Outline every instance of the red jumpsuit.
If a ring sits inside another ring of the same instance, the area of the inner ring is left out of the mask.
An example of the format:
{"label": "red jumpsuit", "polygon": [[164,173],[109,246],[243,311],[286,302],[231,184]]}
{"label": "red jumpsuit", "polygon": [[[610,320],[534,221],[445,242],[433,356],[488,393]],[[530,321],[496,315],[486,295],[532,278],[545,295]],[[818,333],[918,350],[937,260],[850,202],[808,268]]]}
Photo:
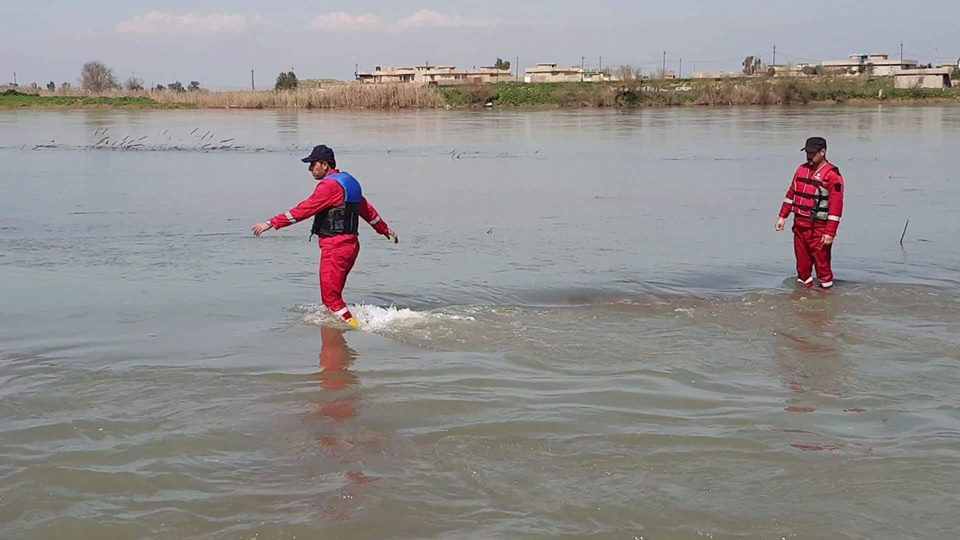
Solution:
{"label": "red jumpsuit", "polygon": [[795,215],[793,229],[798,281],[808,287],[813,287],[812,269],[815,269],[821,287],[828,289],[833,286],[834,277],[831,266],[831,253],[833,244],[825,245],[822,240],[824,235],[835,237],[842,217],[844,181],[838,169],[831,163],[825,161],[815,170],[808,164],[801,165],[797,170],[787,192],[779,213],[781,218],[786,218],[792,211]]}
{"label": "red jumpsuit", "polygon": [[[334,236],[320,237],[318,243],[321,252],[319,266],[319,276],[321,300],[326,307],[348,322],[352,317],[342,297],[342,293],[347,277],[353,266],[359,253],[360,246],[357,234],[342,234]],[[343,187],[333,179],[325,178],[319,182],[311,195],[289,211],[272,217],[269,222],[273,228],[279,229],[307,219],[325,210],[343,205],[345,196]],[[387,235],[389,229],[376,210],[366,199],[362,197],[359,207],[359,216],[370,224],[378,234]],[[340,173],[335,168],[329,174]]]}

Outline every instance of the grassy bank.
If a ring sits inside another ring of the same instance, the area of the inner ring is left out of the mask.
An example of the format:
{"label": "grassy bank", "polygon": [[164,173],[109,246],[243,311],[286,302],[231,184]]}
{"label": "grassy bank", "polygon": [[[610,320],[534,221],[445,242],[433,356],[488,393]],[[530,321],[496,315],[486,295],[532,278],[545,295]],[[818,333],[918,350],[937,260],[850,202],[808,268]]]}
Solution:
{"label": "grassy bank", "polygon": [[99,94],[39,92],[30,94],[9,90],[0,94],[0,108],[29,107],[85,107],[245,109],[415,109],[451,107],[651,107],[686,106],[776,105],[781,106],[814,103],[915,103],[923,102],[960,103],[960,90],[894,89],[892,79],[826,78],[761,78],[710,80],[654,80],[608,83],[507,83],[455,86],[332,84],[286,91],[202,91],[188,92],[158,91],[114,92]]}
{"label": "grassy bank", "polygon": [[660,80],[626,83],[547,83],[535,84],[513,83],[443,87],[437,89],[449,105],[459,107],[492,105],[497,106],[619,107],[642,106],[722,105],[788,105],[814,103],[943,101],[960,103],[960,92],[956,89],[939,90],[921,89],[895,89],[891,79],[820,78],[816,79],[782,78],[744,78],[713,80]]}
{"label": "grassy bank", "polygon": [[132,108],[154,108],[163,106],[157,101],[146,96],[99,96],[43,95],[23,93],[13,90],[8,90],[0,93],[0,108],[60,107],[109,107]]}

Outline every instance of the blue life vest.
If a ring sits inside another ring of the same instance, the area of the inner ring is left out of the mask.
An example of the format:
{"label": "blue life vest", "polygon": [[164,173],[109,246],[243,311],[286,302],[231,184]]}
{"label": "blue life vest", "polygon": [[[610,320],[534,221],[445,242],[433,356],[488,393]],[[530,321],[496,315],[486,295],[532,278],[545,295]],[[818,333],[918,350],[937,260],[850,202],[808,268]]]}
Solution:
{"label": "blue life vest", "polygon": [[356,235],[358,231],[359,221],[359,206],[363,197],[360,183],[351,175],[345,172],[341,172],[327,175],[324,180],[330,179],[336,181],[344,191],[344,204],[331,208],[319,213],[315,217],[311,232],[321,237],[327,237],[345,234]]}

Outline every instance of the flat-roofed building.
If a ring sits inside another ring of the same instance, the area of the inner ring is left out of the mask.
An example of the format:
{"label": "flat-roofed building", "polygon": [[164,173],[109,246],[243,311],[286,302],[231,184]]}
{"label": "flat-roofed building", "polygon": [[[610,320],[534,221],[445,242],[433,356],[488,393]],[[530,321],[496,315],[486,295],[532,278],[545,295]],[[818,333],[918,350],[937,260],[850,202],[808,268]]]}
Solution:
{"label": "flat-roofed building", "polygon": [[499,68],[490,66],[468,69],[458,69],[454,66],[424,66],[389,68],[382,68],[378,65],[373,72],[357,73],[357,80],[363,83],[383,84],[394,83],[401,83],[443,85],[493,83],[513,80],[513,74],[509,68]]}
{"label": "flat-roofed building", "polygon": [[900,89],[914,89],[918,88],[933,89],[940,89],[951,88],[951,82],[950,78],[951,68],[929,68],[925,69],[918,69],[902,70],[894,75],[894,87]]}
{"label": "flat-roofed building", "polygon": [[553,82],[580,82],[584,80],[584,70],[579,66],[564,67],[554,63],[541,63],[534,67],[524,69],[524,82],[530,83]]}
{"label": "flat-roofed building", "polygon": [[796,77],[804,75],[803,70],[804,66],[791,64],[787,64],[783,65],[772,65],[768,67],[768,73],[772,68],[772,75],[776,77]]}
{"label": "flat-roofed building", "polygon": [[890,59],[887,54],[850,54],[846,60],[829,60],[821,63],[822,71],[827,74],[848,75],[870,74],[876,76],[891,76],[902,70],[917,68],[918,64],[917,60],[908,60]]}

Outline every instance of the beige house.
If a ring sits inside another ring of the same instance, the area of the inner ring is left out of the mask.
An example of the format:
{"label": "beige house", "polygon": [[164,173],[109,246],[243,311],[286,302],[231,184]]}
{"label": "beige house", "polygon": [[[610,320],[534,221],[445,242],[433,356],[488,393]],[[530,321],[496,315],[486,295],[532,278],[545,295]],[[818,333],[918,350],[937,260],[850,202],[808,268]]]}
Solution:
{"label": "beige house", "polygon": [[767,70],[772,69],[773,71],[772,75],[776,77],[795,77],[804,76],[803,69],[806,66],[802,65],[785,64],[787,65],[770,65]]}
{"label": "beige house", "polygon": [[902,70],[894,75],[894,87],[900,89],[914,89],[918,88],[935,89],[940,89],[951,88],[951,82],[950,78],[951,68],[930,68],[926,69],[918,69]]}
{"label": "beige house", "polygon": [[620,77],[607,71],[589,69],[583,71],[583,82],[613,82],[620,81]]}
{"label": "beige house", "polygon": [[580,66],[562,67],[554,63],[541,63],[534,67],[524,69],[524,82],[529,83],[554,82],[580,82],[584,80],[584,71]]}
{"label": "beige house", "polygon": [[454,66],[425,66],[390,68],[382,68],[378,65],[373,72],[357,73],[357,80],[363,83],[383,84],[388,83],[404,83],[438,85],[476,84],[481,83],[494,83],[514,80],[513,74],[509,68],[502,69],[490,66],[471,69],[458,69]]}
{"label": "beige house", "polygon": [[689,78],[694,79],[720,79],[733,78],[744,77],[743,73],[739,72],[693,72]]}
{"label": "beige house", "polygon": [[850,54],[846,60],[833,60],[821,62],[821,68],[825,73],[839,75],[851,75],[868,74],[876,76],[892,76],[899,71],[917,68],[918,64],[917,60],[908,60],[890,59],[887,54]]}

